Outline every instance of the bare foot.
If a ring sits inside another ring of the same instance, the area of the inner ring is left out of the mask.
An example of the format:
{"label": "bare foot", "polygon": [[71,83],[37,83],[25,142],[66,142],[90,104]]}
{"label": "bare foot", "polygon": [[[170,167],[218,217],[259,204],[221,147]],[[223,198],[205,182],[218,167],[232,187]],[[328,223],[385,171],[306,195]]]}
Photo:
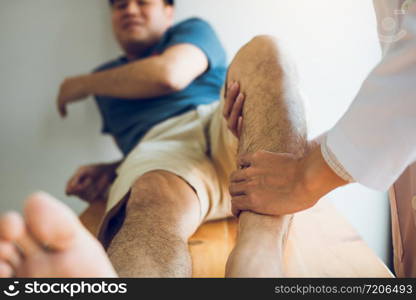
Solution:
{"label": "bare foot", "polygon": [[228,259],[226,267],[226,277],[255,278],[270,278],[283,277],[283,253],[287,237],[293,217],[292,215],[278,217],[264,216],[248,212],[245,212],[240,215],[238,236],[236,245]]}
{"label": "bare foot", "polygon": [[9,213],[0,218],[0,277],[43,277],[47,278],[58,277],[77,277],[81,278],[96,277],[113,277],[117,276],[104,250],[97,240],[83,227],[76,216],[64,205],[47,194],[37,193],[28,198],[24,210],[24,220],[18,213]]}

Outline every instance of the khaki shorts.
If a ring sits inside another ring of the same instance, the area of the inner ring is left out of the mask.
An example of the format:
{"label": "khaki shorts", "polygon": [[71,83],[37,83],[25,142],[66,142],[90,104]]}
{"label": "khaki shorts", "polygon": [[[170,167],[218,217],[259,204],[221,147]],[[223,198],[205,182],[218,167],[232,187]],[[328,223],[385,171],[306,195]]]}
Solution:
{"label": "khaki shorts", "polygon": [[[228,129],[222,114],[224,98],[220,101],[207,105],[200,105],[197,109],[165,121],[152,128],[129,155],[117,170],[117,177],[110,190],[106,211],[106,219],[115,215],[120,207],[120,202],[125,199],[134,183],[144,174],[156,170],[163,170],[173,173],[185,180],[196,192],[200,202],[200,222],[227,217],[231,215],[231,201],[228,189],[228,178],[236,166],[236,157],[238,141]],[[102,227],[108,227],[105,220]]]}

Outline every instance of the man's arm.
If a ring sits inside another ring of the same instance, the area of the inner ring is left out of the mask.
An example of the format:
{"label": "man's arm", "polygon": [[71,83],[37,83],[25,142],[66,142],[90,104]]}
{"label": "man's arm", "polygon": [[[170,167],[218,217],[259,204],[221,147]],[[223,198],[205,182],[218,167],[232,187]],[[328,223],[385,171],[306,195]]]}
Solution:
{"label": "man's arm", "polygon": [[97,201],[107,201],[107,194],[111,184],[113,183],[117,175],[116,170],[122,162],[122,160],[111,163],[104,163],[87,165],[79,168],[67,183],[66,194],[69,195],[77,196],[87,202],[91,203]]}
{"label": "man's arm", "polygon": [[78,76],[66,79],[61,87],[58,99],[58,110],[62,116],[66,116],[66,105],[83,99],[91,95],[96,95],[127,99],[144,99],[166,95],[184,89],[196,78],[202,74],[207,70],[209,64],[208,59],[203,51],[194,45],[188,44],[178,44],[169,48],[161,54],[136,61],[121,67],[96,73]]}

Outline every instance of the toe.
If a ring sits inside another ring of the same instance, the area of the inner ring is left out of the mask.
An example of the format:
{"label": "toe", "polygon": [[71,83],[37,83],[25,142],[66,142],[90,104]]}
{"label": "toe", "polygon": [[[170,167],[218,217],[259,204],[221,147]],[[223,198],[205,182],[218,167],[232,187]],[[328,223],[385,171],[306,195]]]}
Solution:
{"label": "toe", "polygon": [[40,249],[27,232],[25,224],[23,218],[19,214],[14,212],[11,212],[6,214],[0,218],[0,239],[3,241],[10,242],[17,245],[24,255],[31,255]]}
{"label": "toe", "polygon": [[9,212],[1,217],[0,220],[0,239],[7,241],[15,241],[21,236],[25,229],[25,227],[24,222],[22,218],[18,213],[14,212]]}
{"label": "toe", "polygon": [[12,277],[14,272],[12,267],[8,263],[1,261],[0,262],[0,278],[8,278]]}
{"label": "toe", "polygon": [[0,261],[8,262],[9,263],[15,268],[17,268],[20,263],[21,260],[20,255],[17,248],[16,247],[13,243],[4,241],[0,241]]}
{"label": "toe", "polygon": [[25,219],[28,227],[33,237],[43,246],[47,246],[48,249],[55,250],[64,250],[71,246],[75,238],[76,234],[82,227],[78,219],[72,211],[60,202],[44,192],[38,192],[38,193],[31,195],[27,200],[24,211],[25,211]]}

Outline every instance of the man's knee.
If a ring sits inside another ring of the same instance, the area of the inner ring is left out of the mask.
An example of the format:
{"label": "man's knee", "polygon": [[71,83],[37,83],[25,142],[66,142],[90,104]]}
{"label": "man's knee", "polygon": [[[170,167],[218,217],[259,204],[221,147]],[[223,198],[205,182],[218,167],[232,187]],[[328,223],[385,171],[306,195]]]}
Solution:
{"label": "man's knee", "polygon": [[278,41],[275,37],[266,35],[261,35],[255,37],[238,51],[232,62],[228,71],[227,81],[239,81],[243,87],[243,81],[247,78],[253,78],[253,74],[263,77],[270,73],[277,73],[282,74],[281,61],[284,58],[280,51],[281,47]]}
{"label": "man's knee", "polygon": [[267,52],[268,51],[276,52],[279,48],[279,43],[276,37],[269,35],[259,35],[252,38],[252,39],[247,45],[248,48],[253,51]]}
{"label": "man's knee", "polygon": [[141,176],[134,184],[131,190],[130,196],[127,202],[126,210],[127,216],[139,214],[157,218],[165,218],[166,220],[180,218],[194,218],[195,214],[199,219],[199,202],[195,192],[183,179],[172,173],[165,171],[152,171]]}
{"label": "man's knee", "polygon": [[242,47],[237,54],[236,58],[237,60],[239,56],[248,57],[264,60],[266,60],[271,57],[278,56],[279,51],[280,47],[280,43],[278,42],[277,38],[269,35],[258,35],[250,40],[247,44]]}

